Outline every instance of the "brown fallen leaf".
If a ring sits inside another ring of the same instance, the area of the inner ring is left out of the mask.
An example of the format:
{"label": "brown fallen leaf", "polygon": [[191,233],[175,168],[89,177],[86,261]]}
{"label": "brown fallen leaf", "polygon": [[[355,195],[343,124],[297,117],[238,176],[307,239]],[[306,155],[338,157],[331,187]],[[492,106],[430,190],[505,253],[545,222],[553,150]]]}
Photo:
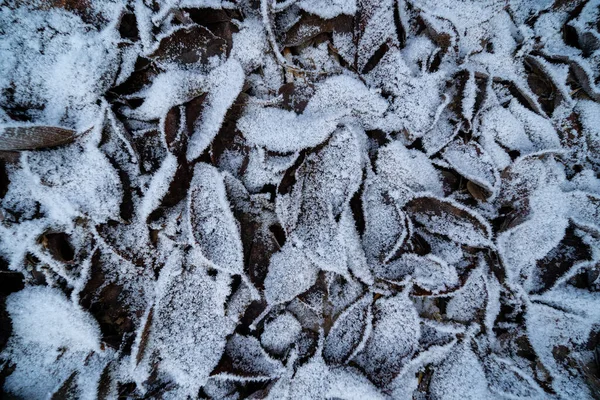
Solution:
{"label": "brown fallen leaf", "polygon": [[158,48],[149,57],[161,62],[179,62],[185,64],[200,62],[205,63],[210,57],[224,53],[226,49],[226,40],[216,36],[206,28],[198,25],[193,25],[173,30],[171,34],[161,39]]}
{"label": "brown fallen leaf", "polygon": [[34,150],[49,147],[54,147],[70,143],[78,136],[76,131],[65,128],[53,126],[45,126],[26,125],[22,126],[17,126],[0,128],[0,151],[11,151]]}

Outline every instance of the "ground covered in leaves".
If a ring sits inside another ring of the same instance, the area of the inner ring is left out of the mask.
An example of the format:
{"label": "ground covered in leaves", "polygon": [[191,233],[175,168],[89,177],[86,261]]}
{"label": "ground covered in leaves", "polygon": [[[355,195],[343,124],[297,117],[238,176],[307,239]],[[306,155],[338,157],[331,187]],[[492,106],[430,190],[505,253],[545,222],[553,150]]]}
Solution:
{"label": "ground covered in leaves", "polygon": [[0,0],[0,386],[7,398],[40,399],[156,399],[584,399],[600,397],[600,176],[600,0],[164,0]]}

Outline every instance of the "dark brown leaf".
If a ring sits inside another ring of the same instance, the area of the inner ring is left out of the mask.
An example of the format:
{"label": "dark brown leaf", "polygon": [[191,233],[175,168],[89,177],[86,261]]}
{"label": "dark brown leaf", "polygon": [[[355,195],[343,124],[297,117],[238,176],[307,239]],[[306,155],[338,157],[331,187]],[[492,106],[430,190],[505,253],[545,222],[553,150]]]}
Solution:
{"label": "dark brown leaf", "polygon": [[177,62],[185,64],[201,62],[204,63],[212,56],[223,54],[226,50],[227,46],[225,40],[216,36],[206,28],[198,25],[192,25],[174,30],[170,35],[161,39],[158,48],[149,57],[161,62]]}

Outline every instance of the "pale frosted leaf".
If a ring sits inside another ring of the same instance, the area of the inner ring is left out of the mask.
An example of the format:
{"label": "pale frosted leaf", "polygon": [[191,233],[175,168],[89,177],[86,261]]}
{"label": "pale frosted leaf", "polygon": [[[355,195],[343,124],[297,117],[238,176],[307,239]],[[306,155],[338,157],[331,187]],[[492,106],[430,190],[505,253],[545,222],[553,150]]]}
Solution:
{"label": "pale frosted leaf", "polygon": [[302,328],[297,319],[291,314],[286,312],[265,323],[263,332],[260,339],[263,346],[267,349],[277,354],[282,353],[298,339]]}
{"label": "pale frosted leaf", "polygon": [[193,133],[190,138],[187,153],[187,159],[191,161],[199,157],[211,143],[219,131],[222,125],[226,114],[240,93],[244,84],[245,76],[242,68],[239,62],[234,59],[230,59],[221,66],[215,69],[207,76],[208,86],[208,95],[206,100],[206,104],[199,119],[194,124]]}
{"label": "pale frosted leaf", "polygon": [[407,218],[403,211],[396,205],[394,200],[380,180],[376,179],[368,179],[365,183],[365,187],[362,198],[365,223],[365,231],[363,235],[363,246],[369,265],[371,269],[375,268],[379,263],[383,263],[395,255],[396,251],[406,242],[410,235]]}
{"label": "pale frosted leaf", "polygon": [[360,351],[368,338],[371,328],[371,296],[367,295],[353,304],[338,317],[329,332],[325,341],[323,352],[324,359],[331,363],[338,364],[342,364],[350,360],[352,356]]}
{"label": "pale frosted leaf", "polygon": [[215,279],[209,276],[203,266],[183,268],[177,267],[166,267],[161,273],[156,303],[147,351],[156,351],[162,360],[158,368],[171,376],[173,380],[190,393],[197,393],[198,388],[205,384],[209,375],[219,361],[226,344],[226,337],[234,331],[235,323],[225,316],[224,301],[228,291],[229,278],[220,273]]}
{"label": "pale frosted leaf", "polygon": [[454,350],[446,359],[435,371],[431,381],[430,392],[432,399],[466,399],[473,400],[487,398],[490,396],[486,381],[486,377],[482,366],[478,358],[472,351],[468,342],[465,342],[460,345],[455,347]]}
{"label": "pale frosted leaf", "polygon": [[318,269],[306,256],[302,250],[288,243],[282,249],[271,257],[269,268],[264,284],[265,290],[265,297],[268,303],[273,305],[287,302],[309,289],[314,283],[317,277]]}
{"label": "pale frosted leaf", "polygon": [[543,391],[531,376],[528,375],[509,360],[492,355],[484,360],[483,365],[490,391],[507,398],[543,398]]}
{"label": "pale frosted leaf", "polygon": [[218,268],[236,274],[243,274],[243,248],[237,223],[230,208],[226,195],[223,177],[216,168],[204,163],[198,163],[194,169],[194,176],[191,183],[188,203],[191,228],[196,244],[207,259]]}
{"label": "pale frosted leaf", "polygon": [[378,176],[393,186],[398,185],[407,187],[416,192],[429,192],[439,195],[443,195],[443,190],[439,172],[433,166],[431,162],[421,151],[409,150],[398,141],[394,141],[379,150],[376,164]]}
{"label": "pale frosted leaf", "polygon": [[391,297],[377,299],[373,307],[373,326],[371,334],[358,361],[374,380],[382,382],[389,382],[400,370],[402,366],[417,351],[420,334],[420,325],[417,313],[410,299],[405,294],[401,293]]}

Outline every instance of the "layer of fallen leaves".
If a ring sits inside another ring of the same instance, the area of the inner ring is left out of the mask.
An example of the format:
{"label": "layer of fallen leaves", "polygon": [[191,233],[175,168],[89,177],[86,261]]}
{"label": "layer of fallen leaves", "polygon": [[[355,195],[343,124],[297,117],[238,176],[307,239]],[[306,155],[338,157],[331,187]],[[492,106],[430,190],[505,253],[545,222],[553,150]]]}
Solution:
{"label": "layer of fallen leaves", "polygon": [[[542,398],[597,398],[600,394],[599,336],[600,208],[600,3],[594,0],[565,2],[384,0],[186,1],[175,2],[126,1],[108,6],[98,1],[55,1],[38,5],[9,1],[7,7],[24,15],[65,18],[107,45],[107,65],[79,64],[89,69],[94,91],[86,97],[39,97],[16,72],[8,73],[0,101],[0,383],[6,392],[26,398],[209,398],[213,399]],[[44,47],[71,36],[50,23],[39,30]],[[60,307],[66,320],[47,319],[39,307]],[[0,28],[0,42],[12,43],[15,23]],[[46,328],[58,338],[43,339]],[[41,314],[33,322],[22,313]]]}

